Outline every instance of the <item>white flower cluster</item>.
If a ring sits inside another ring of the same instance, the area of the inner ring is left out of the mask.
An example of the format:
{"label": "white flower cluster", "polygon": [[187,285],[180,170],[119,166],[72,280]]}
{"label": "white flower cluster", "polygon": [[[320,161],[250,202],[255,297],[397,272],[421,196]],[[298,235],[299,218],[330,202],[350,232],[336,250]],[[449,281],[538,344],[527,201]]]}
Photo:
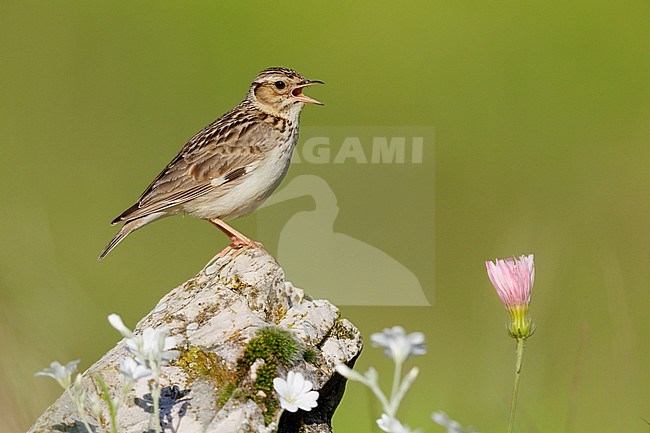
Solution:
{"label": "white flower cluster", "polygon": [[36,373],[35,376],[43,376],[50,377],[57,381],[62,388],[67,388],[70,386],[72,379],[72,374],[77,372],[77,367],[80,360],[76,360],[68,363],[64,366],[58,362],[54,360],[50,365],[50,367]]}
{"label": "white flower cluster", "polygon": [[384,329],[382,333],[375,333],[371,335],[371,341],[374,347],[383,348],[386,355],[396,363],[404,363],[408,357],[412,355],[422,355],[426,354],[425,337],[423,333],[419,332],[415,332],[407,334],[403,327],[399,326]]}
{"label": "white flower cluster", "polygon": [[138,380],[144,378],[150,378],[158,374],[160,368],[179,356],[180,352],[172,349],[176,344],[176,340],[172,337],[168,337],[169,330],[165,328],[156,329],[149,327],[143,330],[141,334],[135,335],[132,330],[125,326],[120,316],[116,314],[111,314],[108,318],[111,325],[124,336],[127,349],[134,358],[127,358],[122,360],[120,364],[120,371],[125,382],[133,384]]}
{"label": "white flower cluster", "polygon": [[160,381],[160,370],[162,366],[166,365],[172,360],[177,358],[181,352],[172,349],[176,346],[176,339],[168,336],[169,330],[165,327],[157,329],[147,327],[138,335],[134,334],[132,330],[125,326],[120,316],[112,313],[108,318],[110,324],[124,336],[127,349],[133,357],[120,360],[120,370],[123,381],[123,394],[127,393],[136,382],[141,379],[153,379],[149,384],[152,397],[154,427],[156,433],[161,431],[159,418]]}
{"label": "white flower cluster", "polygon": [[[407,425],[401,423],[396,417],[400,404],[420,372],[416,366],[402,377],[402,366],[410,356],[422,355],[426,354],[425,337],[421,332],[406,333],[403,327],[399,326],[384,329],[381,333],[375,333],[370,336],[373,347],[384,349],[385,355],[393,361],[395,365],[392,390],[389,397],[380,389],[379,384],[378,372],[371,366],[363,375],[344,364],[336,365],[336,371],[347,379],[359,382],[371,390],[380,402],[384,412],[376,422],[379,428],[385,433],[421,433],[419,429],[413,430]],[[472,430],[462,430],[459,423],[450,419],[443,412],[438,412],[432,415],[434,421],[447,429],[447,433],[468,433]]]}
{"label": "white flower cluster", "polygon": [[363,375],[353,370],[345,364],[336,365],[337,372],[348,379],[360,382],[370,389],[380,401],[384,412],[377,422],[378,426],[387,433],[418,433],[398,421],[396,414],[402,400],[420,372],[417,367],[413,367],[406,375],[402,376],[402,366],[410,355],[426,355],[425,339],[424,334],[417,332],[408,334],[400,325],[382,330],[384,332],[372,334],[371,339],[374,347],[383,348],[385,354],[395,363],[393,386],[389,397],[379,388],[378,373],[374,368],[370,367]]}
{"label": "white flower cluster", "polygon": [[[159,411],[160,385],[160,368],[179,356],[179,351],[173,349],[176,345],[175,339],[170,336],[167,328],[154,329],[149,327],[137,335],[126,326],[119,315],[111,314],[108,318],[111,325],[123,335],[128,352],[133,356],[120,360],[120,370],[123,381],[122,396],[111,397],[101,377],[96,377],[103,391],[100,395],[94,394],[90,396],[90,411],[98,419],[103,418],[102,401],[108,405],[111,417],[111,433],[117,433],[116,414],[126,395],[138,380],[148,379],[153,402],[153,416],[155,431],[160,433]],[[420,370],[415,366],[402,376],[402,367],[410,356],[426,354],[425,337],[421,332],[408,333],[399,325],[371,335],[372,346],[384,349],[384,353],[394,362],[395,367],[391,395],[384,394],[379,385],[378,372],[371,366],[363,375],[344,364],[336,365],[336,371],[347,379],[360,382],[371,390],[380,401],[384,413],[376,421],[379,428],[385,433],[422,433],[419,429],[414,430],[399,421],[396,416],[403,399],[417,377]],[[289,371],[286,378],[276,377],[272,382],[279,397],[281,409],[276,420],[264,428],[264,433],[276,432],[281,411],[295,412],[299,410],[310,411],[318,405],[319,392],[313,390],[313,384],[299,372]],[[35,375],[52,377],[66,390],[74,402],[88,433],[96,433],[89,425],[86,415],[86,394],[82,385],[82,375],[78,373],[73,383],[72,378],[80,361],[76,360],[63,365],[55,361],[49,367]],[[463,430],[458,422],[451,419],[441,411],[432,415],[433,421],[445,428],[448,433],[472,433],[472,429]]]}
{"label": "white flower cluster", "polygon": [[82,382],[82,375],[78,373],[74,381],[74,384],[71,388],[72,380],[72,375],[77,372],[79,360],[75,360],[63,365],[57,361],[53,361],[48,368],[36,373],[35,376],[43,376],[53,378],[66,392],[73,402],[78,413],[80,414],[83,425],[89,433],[93,433],[85,413],[86,394]]}
{"label": "white flower cluster", "polygon": [[90,412],[99,420],[103,418],[102,401],[108,406],[111,421],[110,426],[111,433],[118,433],[116,415],[126,396],[136,382],[141,379],[151,379],[149,386],[152,395],[154,426],[157,433],[161,431],[159,419],[160,377],[160,368],[179,356],[180,352],[172,349],[176,344],[175,340],[168,336],[169,332],[166,328],[157,329],[147,328],[139,335],[134,334],[132,330],[125,326],[120,316],[115,313],[108,316],[109,323],[124,336],[128,352],[133,356],[120,360],[120,371],[123,385],[121,395],[111,396],[107,387],[100,375],[94,376],[101,388],[101,393],[87,396],[82,384],[82,375],[78,374],[73,384],[72,376],[77,370],[78,360],[70,362],[64,366],[54,360],[49,367],[40,372],[35,376],[45,376],[53,378],[64,388],[74,403],[84,425],[88,433],[93,433],[97,431],[91,428],[86,415],[87,409],[87,401],[90,400]]}
{"label": "white flower cluster", "polygon": [[399,420],[386,414],[382,414],[381,418],[377,419],[377,424],[382,431],[389,433],[421,433],[421,430],[412,430],[407,426],[403,425]]}

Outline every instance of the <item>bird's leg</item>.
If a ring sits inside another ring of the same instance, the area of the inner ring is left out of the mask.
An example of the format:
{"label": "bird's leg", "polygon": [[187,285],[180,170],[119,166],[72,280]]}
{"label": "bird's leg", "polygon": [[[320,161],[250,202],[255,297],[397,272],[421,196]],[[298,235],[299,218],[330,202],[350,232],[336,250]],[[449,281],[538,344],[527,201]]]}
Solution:
{"label": "bird's leg", "polygon": [[263,248],[263,245],[260,243],[252,240],[241,233],[223,221],[217,218],[208,220],[217,227],[231,239],[232,243],[229,247],[232,248],[248,247],[252,247]]}
{"label": "bird's leg", "polygon": [[231,239],[232,243],[211,259],[208,263],[208,265],[212,263],[218,259],[223,257],[233,249],[238,249],[233,258],[250,246],[264,250],[263,245],[260,243],[252,240],[241,233],[223,221],[217,218],[214,219],[207,220],[217,227]]}

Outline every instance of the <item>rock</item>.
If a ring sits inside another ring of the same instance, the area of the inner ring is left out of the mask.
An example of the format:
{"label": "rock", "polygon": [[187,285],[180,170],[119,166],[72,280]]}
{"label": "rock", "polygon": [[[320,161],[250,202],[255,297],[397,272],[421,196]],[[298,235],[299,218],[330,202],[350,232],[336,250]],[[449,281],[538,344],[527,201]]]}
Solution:
{"label": "rock", "polygon": [[[249,249],[234,257],[227,255],[166,295],[151,312],[138,323],[135,332],[140,332],[147,327],[168,327],[178,343],[180,358],[161,370],[161,422],[166,432],[197,433],[267,432],[269,424],[274,421],[279,407],[271,382],[275,376],[285,377],[288,370],[301,372],[320,394],[317,407],[310,412],[282,413],[277,431],[282,433],[331,432],[331,419],[344,391],[345,379],[335,373],[334,366],[340,363],[353,365],[362,348],[361,334],[348,320],[341,318],[337,307],[324,300],[312,300],[301,290],[285,280],[283,270],[269,254],[257,249]],[[146,380],[140,380],[130,392],[118,413],[119,433],[140,433],[153,431],[151,420],[151,397]],[[113,395],[119,395],[122,387],[119,366],[120,359],[127,356],[124,340],[120,342],[84,373],[83,385],[87,394],[96,393],[99,388],[96,376],[101,375]],[[65,392],[37,421],[28,432],[86,432],[72,401]],[[89,411],[88,418],[95,431],[109,430],[108,407],[104,407],[102,428]]]}

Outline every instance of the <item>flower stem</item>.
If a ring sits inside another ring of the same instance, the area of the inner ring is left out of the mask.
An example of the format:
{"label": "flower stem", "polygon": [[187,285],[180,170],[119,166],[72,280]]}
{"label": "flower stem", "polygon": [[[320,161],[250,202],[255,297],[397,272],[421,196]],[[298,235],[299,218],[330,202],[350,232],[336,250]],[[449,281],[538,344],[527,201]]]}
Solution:
{"label": "flower stem", "polygon": [[387,399],[381,390],[376,382],[369,382],[365,384],[375,395],[378,399],[382,405],[383,410],[388,414],[391,412],[390,402]]}
{"label": "flower stem", "polygon": [[508,426],[507,433],[512,433],[517,403],[517,399],[522,365],[523,354],[525,346],[525,338],[517,337],[516,358],[515,378],[512,396],[511,408]]}
{"label": "flower stem", "polygon": [[398,390],[400,386],[402,366],[402,362],[399,360],[395,360],[395,366],[390,402],[391,412],[387,414],[393,418],[396,414],[398,407],[395,407],[397,402],[395,401]]}
{"label": "flower stem", "polygon": [[161,433],[160,412],[159,402],[160,398],[160,383],[158,378],[156,377],[152,386],[151,391],[153,408],[154,428],[156,433]]}
{"label": "flower stem", "polygon": [[66,392],[73,401],[76,407],[77,411],[82,418],[82,422],[88,433],[94,433],[90,426],[88,420],[84,411],[83,403],[80,403],[78,398],[71,392],[70,388],[66,388]]}
{"label": "flower stem", "polygon": [[116,408],[114,407],[112,402],[109,397],[108,401],[109,411],[111,422],[110,429],[110,433],[117,433],[117,425],[116,412]]}
{"label": "flower stem", "polygon": [[96,374],[95,378],[99,384],[101,389],[101,393],[100,397],[105,401],[108,407],[111,421],[111,433],[118,433],[117,422],[117,412],[118,408],[115,403],[111,398],[109,389],[105,382],[100,374]]}

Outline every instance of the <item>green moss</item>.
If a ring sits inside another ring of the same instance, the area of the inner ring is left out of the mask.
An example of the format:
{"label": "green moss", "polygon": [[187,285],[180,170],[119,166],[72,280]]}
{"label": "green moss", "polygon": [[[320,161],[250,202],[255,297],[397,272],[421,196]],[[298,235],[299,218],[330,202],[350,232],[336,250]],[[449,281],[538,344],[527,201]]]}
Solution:
{"label": "green moss", "polygon": [[277,376],[277,372],[276,365],[264,364],[257,369],[256,374],[255,386],[257,390],[261,390],[267,395],[271,393],[273,389],[273,379]]}
{"label": "green moss", "polygon": [[[199,379],[211,381],[219,391],[217,403],[220,408],[231,399],[252,399],[262,410],[267,424],[273,421],[279,406],[274,394],[273,381],[278,375],[278,368],[282,366],[288,368],[300,359],[313,360],[316,355],[313,350],[303,351],[301,344],[295,340],[291,333],[283,329],[275,327],[267,327],[259,330],[253,339],[247,345],[235,371],[230,371],[220,357],[216,354],[198,347],[192,347],[181,350],[179,358],[173,363],[183,369],[191,382]],[[255,380],[251,383],[248,379],[252,365],[259,359],[264,360],[255,371]]]}
{"label": "green moss", "polygon": [[299,344],[288,331],[278,328],[270,327],[259,330],[255,338],[250,341],[240,362],[244,366],[249,367],[254,363],[256,359],[262,359],[268,364],[275,364],[278,362],[287,367],[294,363],[299,354],[301,349]]}
{"label": "green moss", "polygon": [[250,396],[263,410],[266,423],[272,422],[279,405],[273,394],[273,379],[278,376],[278,369],[280,365],[288,367],[299,359],[302,351],[300,344],[295,340],[290,332],[279,328],[271,327],[259,330],[254,338],[250,341],[238,363],[238,372],[243,376],[258,358],[265,362],[258,367],[255,373],[254,389]]}
{"label": "green moss", "polygon": [[217,401],[219,408],[225,405],[234,393],[237,388],[237,383],[233,381],[229,381],[224,384],[220,391],[219,397]]}
{"label": "green moss", "polygon": [[[267,397],[269,398],[264,399],[264,417],[266,425],[267,425],[274,421],[276,413],[279,408],[279,402],[272,397]],[[257,400],[256,403],[261,404]]]}
{"label": "green moss", "polygon": [[303,354],[303,359],[308,363],[313,363],[316,357],[316,353],[311,349],[306,349]]}

